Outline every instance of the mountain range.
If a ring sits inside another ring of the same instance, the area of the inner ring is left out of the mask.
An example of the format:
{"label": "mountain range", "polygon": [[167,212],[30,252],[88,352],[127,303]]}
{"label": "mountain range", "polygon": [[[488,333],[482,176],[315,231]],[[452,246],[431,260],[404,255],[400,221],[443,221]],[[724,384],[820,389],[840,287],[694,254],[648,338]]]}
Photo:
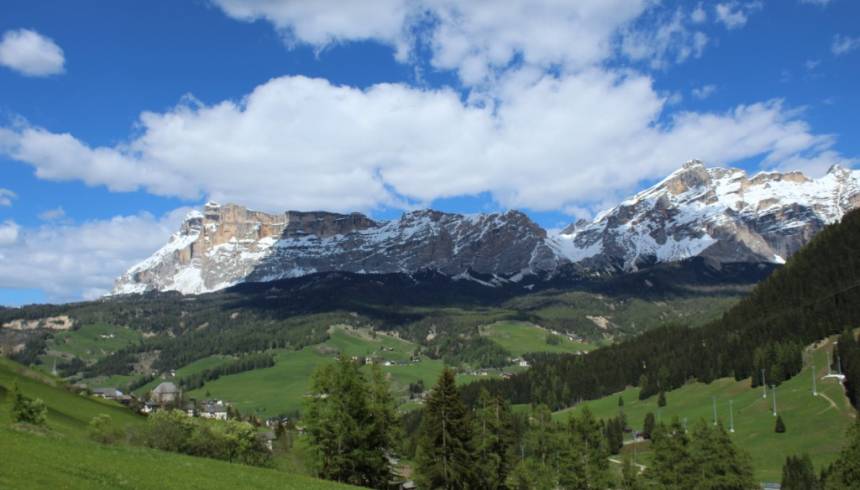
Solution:
{"label": "mountain range", "polygon": [[700,256],[716,264],[735,263],[782,263],[828,224],[838,222],[847,211],[860,206],[860,172],[834,166],[822,177],[813,180],[798,172],[763,172],[750,177],[742,169],[706,167],[701,161],[689,161],[660,182],[600,214],[593,221],[580,220],[557,233],[549,233],[520,211],[470,215],[447,213],[428,209],[404,213],[400,219],[380,223],[360,213],[342,214],[319,211],[270,214],[231,204],[206,203],[202,212],[192,211],[164,246],[147,259],[128,270],[116,282],[113,294],[140,293],[153,290],[197,294],[221,289],[243,282],[264,282],[330,271],[361,273],[413,273],[430,269],[454,279],[470,280],[489,286],[523,282],[524,286],[561,275],[596,276],[634,271],[648,266]]}

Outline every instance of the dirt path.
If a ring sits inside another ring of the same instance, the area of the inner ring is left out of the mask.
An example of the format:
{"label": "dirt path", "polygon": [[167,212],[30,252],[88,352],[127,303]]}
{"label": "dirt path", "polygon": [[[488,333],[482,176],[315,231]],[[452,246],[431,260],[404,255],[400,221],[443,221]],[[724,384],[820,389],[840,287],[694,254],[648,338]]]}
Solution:
{"label": "dirt path", "polygon": [[[639,469],[639,473],[642,473],[646,468],[646,466],[638,463],[632,463]],[[609,461],[615,464],[619,464],[619,465],[623,464],[623,463],[620,459],[609,457]]]}

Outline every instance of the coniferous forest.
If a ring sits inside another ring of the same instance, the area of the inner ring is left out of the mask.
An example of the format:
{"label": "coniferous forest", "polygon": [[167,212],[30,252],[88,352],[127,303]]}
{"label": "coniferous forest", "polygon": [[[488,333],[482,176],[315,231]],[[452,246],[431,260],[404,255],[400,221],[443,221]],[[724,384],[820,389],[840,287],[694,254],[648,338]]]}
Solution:
{"label": "coniferous forest", "polygon": [[[780,269],[754,288],[751,294],[713,323],[700,328],[677,325],[666,326],[645,333],[633,339],[593,351],[584,356],[541,354],[530,355],[531,369],[506,380],[488,380],[463,387],[464,395],[469,404],[474,404],[482,388],[502,396],[512,403],[543,403],[555,409],[571,406],[582,400],[594,399],[622,390],[627,386],[640,386],[642,398],[679,387],[691,380],[709,382],[720,377],[750,378],[753,386],[760,382],[759,373],[763,365],[768,364],[767,383],[778,383],[797,373],[802,366],[802,348],[825,337],[860,327],[860,211],[856,210],[845,215],[841,223],[827,227]],[[857,387],[860,374],[857,343],[846,333],[839,345],[840,357],[853,402],[857,407]]]}

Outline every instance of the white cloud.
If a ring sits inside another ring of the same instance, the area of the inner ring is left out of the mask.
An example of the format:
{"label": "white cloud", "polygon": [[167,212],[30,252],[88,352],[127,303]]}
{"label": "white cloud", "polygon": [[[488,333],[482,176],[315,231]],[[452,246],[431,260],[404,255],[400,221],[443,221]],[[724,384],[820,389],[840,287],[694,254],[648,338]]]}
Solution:
{"label": "white cloud", "polygon": [[831,50],[833,54],[838,56],[843,55],[860,48],[860,37],[856,37],[844,36],[840,34],[836,34],[833,39]]}
{"label": "white cloud", "polygon": [[0,246],[7,246],[13,244],[17,241],[20,227],[14,221],[6,220],[0,224]]}
{"label": "white cloud", "polygon": [[7,207],[12,205],[12,201],[17,197],[16,193],[8,189],[0,188],[0,206],[5,206]]}
{"label": "white cloud", "polygon": [[65,60],[62,49],[52,40],[32,30],[27,29],[7,30],[0,41],[0,64],[28,76],[47,76],[63,73]]}
{"label": "white cloud", "polygon": [[58,208],[49,209],[42,212],[38,215],[39,219],[46,221],[52,221],[64,218],[66,214],[64,209],[61,207],[56,207]]}
{"label": "white cloud", "polygon": [[807,4],[820,6],[824,7],[830,4],[831,0],[798,0],[803,4]]}
{"label": "white cloud", "polygon": [[748,21],[750,14],[763,8],[763,3],[760,1],[750,1],[746,2],[730,1],[731,2],[720,3],[715,6],[715,14],[718,21],[724,24],[727,29],[736,29],[744,26]]}
{"label": "white cloud", "polygon": [[211,0],[229,16],[246,21],[264,19],[274,25],[289,41],[309,44],[320,49],[335,43],[354,40],[374,40],[393,46],[399,61],[409,60],[417,45],[429,47],[431,52],[430,64],[436,68],[456,71],[466,85],[481,84],[493,79],[497,71],[515,62],[541,68],[560,66],[567,70],[576,70],[599,62],[613,55],[613,39],[618,31],[655,4],[648,0],[579,0],[575,2],[559,2],[555,0],[507,0],[503,5],[491,0],[381,0],[361,2],[282,0]]}
{"label": "white cloud", "polygon": [[[77,225],[45,225],[34,229],[22,228],[10,222],[0,225],[0,253],[4,258],[0,263],[0,287],[43,289],[49,301],[64,301],[95,298],[109,291],[112,287],[114,279],[134,264],[164,244],[171,233],[176,230],[187,209],[180,209],[158,218],[146,213],[87,222]],[[5,226],[14,226],[14,240],[3,241]]]}
{"label": "white cloud", "polygon": [[691,13],[691,19],[693,22],[698,24],[703,23],[707,20],[707,14],[700,1],[700,3],[697,6]]}
{"label": "white cloud", "polygon": [[804,64],[804,66],[807,70],[812,71],[814,70],[820,65],[821,61],[817,60],[809,59]]}
{"label": "white cloud", "polygon": [[815,156],[832,149],[834,138],[814,134],[796,111],[785,110],[780,100],[748,105],[723,113],[685,112],[669,116],[663,113],[670,98],[656,91],[649,76],[592,69],[574,75],[550,76],[523,68],[500,79],[490,105],[464,102],[451,89],[426,90],[385,83],[361,90],[303,77],[280,77],[261,85],[239,102],[227,101],[208,106],[184,103],[164,113],[144,112],[132,140],[112,147],[91,147],[72,136],[25,125],[0,129],[0,152],[34,166],[39,177],[60,180],[79,180],[117,190],[145,189],[152,194],[239,202],[265,210],[304,209],[369,210],[382,205],[403,207],[402,198],[425,204],[437,198],[489,192],[503,206],[548,211],[583,205],[632,190],[643,180],[661,177],[691,157],[726,164],[760,155],[770,166],[800,155]]}
{"label": "white cloud", "polygon": [[621,50],[625,55],[634,60],[647,60],[652,68],[657,69],[665,68],[672,63],[682,63],[688,59],[701,57],[709,39],[705,33],[690,29],[688,25],[688,18],[681,9],[677,9],[667,17],[660,18],[653,23],[646,22],[644,26],[631,26],[624,31],[621,37]]}
{"label": "white cloud", "polygon": [[717,89],[716,85],[708,84],[703,86],[692,89],[691,93],[696,99],[703,100],[711,96]]}

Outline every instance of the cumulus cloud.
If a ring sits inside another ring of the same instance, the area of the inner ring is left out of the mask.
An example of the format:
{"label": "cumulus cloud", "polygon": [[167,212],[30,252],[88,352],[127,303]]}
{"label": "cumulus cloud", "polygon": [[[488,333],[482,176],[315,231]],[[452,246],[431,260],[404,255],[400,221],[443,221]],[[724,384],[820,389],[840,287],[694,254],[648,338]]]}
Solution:
{"label": "cumulus cloud", "polygon": [[17,197],[16,193],[8,189],[0,188],[0,206],[5,206],[7,207],[12,205],[12,201]]}
{"label": "cumulus cloud", "polygon": [[645,0],[581,0],[574,2],[560,2],[553,0],[508,0],[502,9],[497,2],[482,0],[464,2],[457,0],[377,0],[373,2],[341,2],[334,0],[308,2],[300,0],[211,0],[229,16],[246,21],[263,19],[274,25],[290,43],[299,42],[322,48],[335,43],[354,40],[374,40],[393,46],[399,61],[410,60],[417,45],[431,48],[430,64],[436,68],[456,71],[466,85],[482,84],[493,78],[496,72],[517,63],[541,68],[556,67],[574,71],[605,59],[613,54],[613,40],[618,30],[638,17],[655,3]]}
{"label": "cumulus cloud", "polygon": [[0,226],[0,284],[0,288],[36,288],[44,290],[49,301],[65,301],[96,298],[108,292],[117,276],[164,244],[169,236],[177,227],[188,210],[178,209],[159,218],[147,213],[86,222],[78,225],[47,225],[35,228],[21,228],[9,221]]}
{"label": "cumulus cloud", "polygon": [[39,219],[46,221],[52,221],[64,218],[66,214],[64,209],[61,207],[56,207],[58,208],[49,209],[42,212],[38,215]]}
{"label": "cumulus cloud", "polygon": [[32,30],[27,29],[7,30],[0,41],[0,64],[27,76],[41,77],[63,73],[65,60],[62,49],[52,40]]}
{"label": "cumulus cloud", "polygon": [[692,89],[691,93],[696,99],[703,100],[711,96],[717,89],[716,85],[708,84],[703,86]]}
{"label": "cumulus cloud", "polygon": [[647,17],[625,29],[622,35],[621,50],[625,55],[634,60],[645,60],[655,69],[665,68],[672,63],[682,63],[688,59],[701,57],[709,40],[707,35],[703,32],[691,29],[690,22],[695,23],[695,9],[691,16],[687,16],[681,8],[668,15],[658,15],[656,20]]}
{"label": "cumulus cloud", "polygon": [[832,53],[837,56],[843,55],[860,48],[860,37],[855,37],[845,36],[838,34],[834,36],[831,48]]}
{"label": "cumulus cloud", "polygon": [[0,246],[5,246],[13,244],[17,241],[20,227],[15,222],[10,220],[7,220],[0,224]]}
{"label": "cumulus cloud", "polygon": [[724,113],[683,112],[668,116],[663,113],[669,98],[657,93],[649,77],[630,72],[617,73],[595,68],[572,75],[548,75],[527,70],[516,71],[499,81],[494,104],[470,103],[450,89],[426,90],[395,84],[379,84],[363,90],[299,76],[271,79],[238,102],[226,101],[211,105],[183,103],[164,113],[143,112],[133,139],[115,146],[92,147],[72,136],[27,125],[0,128],[0,152],[33,166],[40,177],[59,180],[77,179],[118,190],[144,189],[156,195],[235,201],[266,210],[302,209],[371,210],[380,206],[404,207],[409,203],[426,204],[434,199],[487,192],[502,206],[551,211],[605,199],[607,195],[633,190],[641,181],[660,177],[693,156],[715,163],[730,163],[760,155],[770,166],[802,154],[819,155],[833,147],[834,137],[815,135],[795,110],[786,110],[780,100],[741,106]]}
{"label": "cumulus cloud", "polygon": [[754,12],[763,9],[763,3],[760,1],[752,1],[743,3],[736,1],[718,3],[715,7],[715,11],[716,19],[723,24],[728,29],[736,29],[744,26],[748,21],[750,15]]}
{"label": "cumulus cloud", "polygon": [[691,13],[691,20],[695,23],[704,23],[707,19],[707,14],[705,9],[703,8],[702,3],[699,3],[695,9]]}

